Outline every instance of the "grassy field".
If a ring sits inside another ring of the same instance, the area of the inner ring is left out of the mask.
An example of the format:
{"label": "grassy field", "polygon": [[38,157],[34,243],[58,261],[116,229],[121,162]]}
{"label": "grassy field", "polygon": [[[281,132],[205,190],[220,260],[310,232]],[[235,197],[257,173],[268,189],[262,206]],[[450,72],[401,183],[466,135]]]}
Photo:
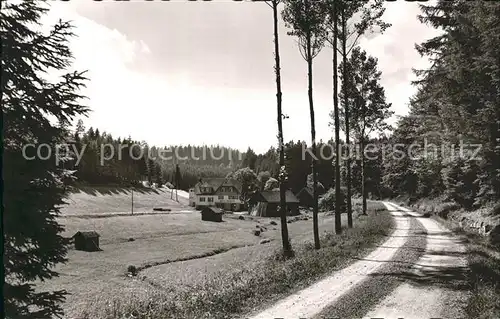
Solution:
{"label": "grassy field", "polygon": [[[144,300],[153,291],[166,293],[173,291],[174,295],[203,287],[212,287],[215,281],[232,282],[235,277],[253,273],[274,256],[281,244],[279,218],[246,217],[242,221],[235,215],[225,215],[222,223],[201,221],[200,214],[187,206],[187,201],[179,195],[179,203],[170,199],[170,190],[134,189],[134,204],[136,215],[129,215],[127,211],[131,198],[131,191],[126,189],[100,188],[96,189],[82,189],[69,197],[69,205],[63,209],[59,222],[66,227],[63,236],[70,237],[78,231],[97,231],[100,235],[100,252],[84,252],[70,249],[67,263],[56,268],[61,276],[37,285],[37,291],[47,291],[65,289],[70,293],[64,305],[67,318],[83,318],[86,311],[104,300],[107,308],[113,307],[117,296],[133,295],[136,300]],[[288,224],[292,244],[299,249],[312,240],[312,218],[296,221]],[[319,231],[324,234],[334,229],[333,215],[319,214]],[[139,269],[138,276],[130,278],[126,275],[129,265]],[[170,212],[151,214],[154,207],[171,208]],[[257,237],[252,232],[261,226],[268,228]],[[259,244],[263,239],[269,239],[269,243]],[[342,216],[342,222],[346,225],[346,216]],[[277,225],[270,224],[274,220]]]}
{"label": "grassy field", "polygon": [[138,188],[102,187],[79,187],[76,192],[70,194],[67,200],[68,205],[62,207],[61,212],[63,216],[95,217],[100,215],[123,214],[131,213],[132,209],[132,192],[133,194],[133,209],[134,213],[152,213],[154,207],[168,207],[175,211],[187,209],[188,201],[184,196],[178,196],[178,202],[171,199],[171,191],[165,188],[160,189]]}
{"label": "grassy field", "polygon": [[[224,223],[202,222],[199,213],[180,213],[176,214],[133,216],[120,216],[104,218],[82,218],[68,217],[59,219],[66,229],[64,235],[70,236],[79,230],[96,230],[100,235],[101,252],[84,252],[71,249],[68,255],[69,262],[58,267],[60,277],[39,284],[37,288],[43,291],[65,289],[71,293],[65,304],[66,313],[72,318],[82,309],[82,301],[92,299],[97,295],[112,299],[112,296],[123,291],[138,292],[151,286],[146,282],[153,282],[167,287],[166,283],[189,287],[200,283],[215,272],[238,270],[245,265],[249,266],[253,262],[260,262],[280,245],[280,225],[270,225],[270,219],[260,218],[240,220],[236,217],[224,217]],[[299,242],[306,238],[312,238],[311,220],[294,222],[288,225],[292,242]],[[131,280],[124,276],[129,265],[140,268],[153,264],[159,264],[140,272],[140,277],[146,276],[147,281],[131,284]],[[333,230],[333,216],[320,218],[320,231]],[[257,225],[264,225],[268,229],[259,236],[252,234]],[[178,260],[189,259],[226,250],[230,251],[205,258],[174,262]],[[272,239],[270,243],[260,245],[259,241],[266,238]],[[129,237],[135,240],[129,242]]]}
{"label": "grassy field", "polygon": [[[255,229],[257,225],[263,225],[268,229],[258,239],[267,238],[271,239],[270,243],[262,245],[257,245],[233,249],[227,252],[206,258],[203,260],[194,260],[175,263],[170,263],[149,268],[141,272],[141,276],[146,276],[149,282],[154,282],[164,285],[170,284],[177,286],[184,286],[189,287],[205,283],[212,276],[224,276],[229,278],[234,274],[240,272],[244,269],[250,270],[254,268],[264,260],[275,253],[275,251],[281,247],[281,235],[279,223],[279,219],[261,218],[246,221],[243,225],[251,230]],[[312,231],[312,217],[306,221],[302,220],[288,224],[289,232],[292,244],[301,245],[312,240],[313,236]],[[319,225],[320,233],[325,233],[333,231],[334,225],[333,216],[326,216],[322,213],[319,218]],[[278,225],[270,225],[270,220],[274,220]],[[346,216],[343,216],[343,224],[346,224]]]}
{"label": "grassy field", "polygon": [[[297,254],[294,259],[286,261],[275,259],[279,256],[280,238],[279,228],[269,224],[270,219],[238,220],[234,219],[241,227],[239,234],[250,234],[257,224],[266,224],[268,230],[262,233],[273,241],[267,244],[256,244],[262,237],[255,237],[254,245],[232,249],[209,257],[175,262],[171,261],[142,270],[135,278],[126,278],[120,293],[109,299],[110,294],[100,294],[88,302],[78,313],[80,318],[120,318],[134,315],[138,318],[205,318],[209,312],[212,317],[220,318],[231,317],[252,309],[257,305],[262,305],[313,282],[332,271],[341,268],[351,261],[352,256],[368,252],[374,244],[386,235],[391,225],[391,220],[388,214],[373,213],[380,204],[370,203],[370,216],[357,218],[354,223],[357,227],[338,236],[324,233],[333,230],[333,216],[320,216],[320,227],[324,248],[318,251],[312,249],[311,220],[295,222],[288,224],[294,248]],[[244,238],[240,237],[229,240],[233,245]],[[136,284],[136,290],[130,288],[131,282]],[[209,240],[214,243],[218,241],[215,236]],[[233,223],[232,218],[226,218],[228,223]],[[187,237],[182,243],[188,243]]]}

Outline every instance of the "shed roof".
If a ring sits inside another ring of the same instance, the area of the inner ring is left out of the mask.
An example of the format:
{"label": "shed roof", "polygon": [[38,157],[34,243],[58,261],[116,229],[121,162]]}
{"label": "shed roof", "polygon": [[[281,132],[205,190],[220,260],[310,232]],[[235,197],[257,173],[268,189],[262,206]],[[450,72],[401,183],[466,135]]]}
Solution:
{"label": "shed roof", "polygon": [[100,236],[97,232],[93,231],[79,231],[72,237],[81,236],[82,236],[86,238],[91,238],[100,237]]}
{"label": "shed roof", "polygon": [[197,194],[201,194],[200,187],[209,187],[213,188],[213,192],[215,192],[222,186],[231,186],[235,187],[241,194],[242,187],[241,183],[235,179],[229,178],[204,178],[194,186],[194,192]]}
{"label": "shed roof", "polygon": [[202,212],[207,210],[217,214],[223,214],[224,212],[225,211],[220,208],[216,207],[204,207],[202,210]]}
{"label": "shed roof", "polygon": [[[280,192],[275,190],[270,190],[266,191],[262,191],[255,194],[255,199],[258,201],[264,201],[268,203],[280,203]],[[285,197],[286,203],[299,203],[299,201],[295,195],[290,191],[292,190],[286,190]]]}
{"label": "shed roof", "polygon": [[314,197],[313,189],[309,187],[305,187],[301,189],[297,194],[298,197],[303,195],[304,194],[308,195],[306,196]]}

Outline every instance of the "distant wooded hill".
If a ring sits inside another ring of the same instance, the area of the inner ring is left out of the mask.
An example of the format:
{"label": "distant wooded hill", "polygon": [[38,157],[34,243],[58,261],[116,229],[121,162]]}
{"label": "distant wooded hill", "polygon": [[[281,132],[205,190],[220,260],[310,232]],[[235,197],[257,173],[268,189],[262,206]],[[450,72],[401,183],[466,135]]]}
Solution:
{"label": "distant wooded hill", "polygon": [[[91,185],[107,185],[111,184],[123,186],[138,185],[144,180],[160,184],[174,183],[175,164],[178,164],[181,172],[181,178],[179,188],[186,190],[194,185],[200,178],[217,177],[224,177],[243,167],[249,167],[257,174],[268,171],[270,177],[277,178],[279,170],[277,151],[273,146],[265,154],[256,154],[250,147],[244,152],[229,147],[219,146],[197,146],[193,145],[181,146],[167,146],[161,148],[128,138],[115,138],[110,134],[91,127],[87,131],[80,122],[76,131],[71,138],[75,141],[76,147],[79,152],[85,147],[82,158],[78,166],[74,162],[65,164],[67,168],[73,168],[79,183]],[[303,146],[301,141],[286,143],[286,165],[288,173],[288,185],[296,192],[306,185],[307,177],[310,173],[310,159],[302,159]],[[320,160],[319,170],[319,181],[326,187],[333,185],[333,171],[329,149],[325,149],[325,156],[330,159]],[[106,159],[101,166],[101,158]],[[161,151],[163,155],[163,160],[160,155]],[[112,153],[114,148],[114,157]]]}

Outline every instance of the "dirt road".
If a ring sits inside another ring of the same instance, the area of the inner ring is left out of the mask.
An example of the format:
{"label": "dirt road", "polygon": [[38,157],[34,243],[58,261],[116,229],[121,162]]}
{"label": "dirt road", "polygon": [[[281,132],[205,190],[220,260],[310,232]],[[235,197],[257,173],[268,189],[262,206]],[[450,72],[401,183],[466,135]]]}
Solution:
{"label": "dirt road", "polygon": [[367,256],[309,287],[280,301],[272,307],[254,315],[249,319],[296,318],[392,318],[419,319],[442,318],[463,318],[462,309],[468,296],[468,288],[466,278],[467,266],[464,254],[465,248],[452,234],[433,220],[421,217],[416,213],[388,202],[383,203],[396,220],[396,229],[387,240]]}

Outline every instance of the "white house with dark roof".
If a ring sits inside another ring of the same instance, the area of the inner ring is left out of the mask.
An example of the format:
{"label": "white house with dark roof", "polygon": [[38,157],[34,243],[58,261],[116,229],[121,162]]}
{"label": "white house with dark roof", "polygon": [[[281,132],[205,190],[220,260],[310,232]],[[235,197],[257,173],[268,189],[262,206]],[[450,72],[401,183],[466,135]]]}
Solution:
{"label": "white house with dark roof", "polygon": [[189,189],[189,205],[195,207],[196,209],[200,209],[204,207],[211,206],[222,208],[226,210],[239,211],[245,206],[241,196],[242,187],[240,182],[234,179],[226,178],[208,178],[206,179],[201,179],[193,188]]}

